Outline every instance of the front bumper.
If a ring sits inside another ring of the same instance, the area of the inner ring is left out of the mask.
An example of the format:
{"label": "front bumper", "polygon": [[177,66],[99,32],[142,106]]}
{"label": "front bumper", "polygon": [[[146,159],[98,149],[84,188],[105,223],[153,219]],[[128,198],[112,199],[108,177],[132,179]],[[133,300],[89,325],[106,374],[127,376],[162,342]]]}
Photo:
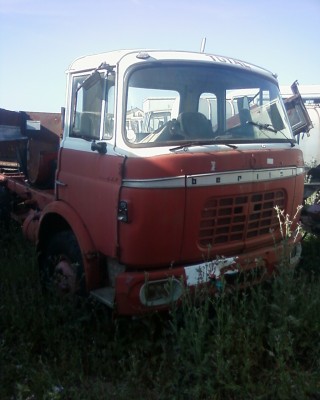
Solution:
{"label": "front bumper", "polygon": [[298,264],[301,254],[301,241],[290,238],[277,246],[271,246],[234,257],[223,258],[194,264],[149,271],[135,272],[126,271],[118,275],[116,279],[115,296],[115,312],[120,315],[136,315],[168,309],[175,302],[181,301],[186,288],[192,289],[201,285],[210,285],[214,292],[221,290],[222,285],[231,289],[237,286],[243,288],[260,283],[272,277],[277,272],[277,268],[280,264],[293,268]]}

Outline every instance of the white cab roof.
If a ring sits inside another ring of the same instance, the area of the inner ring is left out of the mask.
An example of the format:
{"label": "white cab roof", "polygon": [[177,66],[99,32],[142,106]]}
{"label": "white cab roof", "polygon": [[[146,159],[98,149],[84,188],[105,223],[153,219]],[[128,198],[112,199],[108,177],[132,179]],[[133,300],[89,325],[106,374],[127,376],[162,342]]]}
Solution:
{"label": "white cab roof", "polygon": [[102,62],[111,65],[117,65],[123,58],[132,57],[132,63],[135,62],[158,60],[187,61],[193,61],[212,62],[218,64],[233,65],[247,70],[251,70],[271,76],[275,76],[270,71],[244,61],[225,56],[197,52],[177,51],[166,51],[154,50],[137,49],[133,50],[120,50],[86,56],[76,59],[70,66],[67,73],[90,70],[97,68]]}

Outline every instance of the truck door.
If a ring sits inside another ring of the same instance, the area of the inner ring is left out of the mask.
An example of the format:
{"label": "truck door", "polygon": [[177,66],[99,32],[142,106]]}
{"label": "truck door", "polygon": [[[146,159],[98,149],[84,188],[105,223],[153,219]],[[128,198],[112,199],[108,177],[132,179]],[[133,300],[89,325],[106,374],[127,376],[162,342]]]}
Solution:
{"label": "truck door", "polygon": [[119,192],[121,181],[122,165],[124,161],[123,157],[114,153],[112,144],[113,132],[114,92],[114,78],[108,73],[96,72],[91,75],[79,75],[72,77],[72,92],[70,98],[71,107],[66,119],[64,138],[61,145],[56,184],[58,199],[66,203],[75,210],[88,230],[97,250],[112,257],[116,254],[117,244],[117,208]]}

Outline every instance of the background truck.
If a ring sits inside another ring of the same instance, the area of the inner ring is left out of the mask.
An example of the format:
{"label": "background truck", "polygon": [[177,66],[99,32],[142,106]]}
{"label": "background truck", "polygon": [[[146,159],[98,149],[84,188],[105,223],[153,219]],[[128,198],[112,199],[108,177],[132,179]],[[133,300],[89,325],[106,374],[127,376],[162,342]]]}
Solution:
{"label": "background truck", "polygon": [[[304,195],[305,203],[301,213],[301,221],[306,231],[307,231],[320,235],[320,206],[319,202],[320,198],[320,85],[302,85],[298,88],[306,109],[308,112],[312,126],[311,129],[298,135],[299,146],[303,152],[306,168],[306,178]],[[290,96],[290,91],[288,87],[280,87],[282,95],[285,99]]]}
{"label": "background truck", "polygon": [[[306,167],[314,167],[320,164],[320,85],[299,85],[299,93],[310,118],[311,125],[307,132],[303,131],[297,136],[297,141],[299,142],[299,146],[303,152]],[[292,89],[288,86],[280,86],[281,95],[285,101],[292,96]]]}
{"label": "background truck", "polygon": [[[67,72],[66,106],[62,113],[63,133],[59,128],[60,115],[53,114],[15,113],[1,109],[0,132],[0,216],[3,223],[12,218],[20,222],[25,236],[36,244],[42,283],[61,293],[89,293],[123,315],[131,315],[169,308],[172,302],[180,301],[186,287],[193,288],[200,284],[211,285],[212,290],[219,290],[221,283],[228,286],[257,284],[275,273],[285,250],[291,267],[297,264],[301,251],[300,236],[293,235],[284,242],[279,226],[276,206],[293,220],[292,229],[297,227],[294,217],[303,198],[304,182],[304,163],[302,153],[293,135],[288,117],[304,109],[294,93],[287,115],[275,76],[266,70],[232,58],[194,52],[122,50],[75,59]],[[173,99],[175,115],[143,130],[144,109],[147,99]],[[209,119],[201,111],[203,98],[212,98]],[[230,93],[238,92],[235,112],[229,113]],[[140,121],[138,129],[132,129],[132,120]]]}

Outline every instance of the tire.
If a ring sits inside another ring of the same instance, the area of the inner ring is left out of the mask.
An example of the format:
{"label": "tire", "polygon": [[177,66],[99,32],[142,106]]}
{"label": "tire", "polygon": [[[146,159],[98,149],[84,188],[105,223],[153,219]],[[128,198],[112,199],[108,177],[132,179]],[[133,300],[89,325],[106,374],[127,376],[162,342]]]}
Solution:
{"label": "tire", "polygon": [[61,297],[68,294],[75,295],[81,295],[85,294],[85,281],[82,257],[79,245],[75,236],[72,231],[63,231],[53,235],[44,251],[40,257],[40,270],[41,282],[44,289],[54,292]]}

